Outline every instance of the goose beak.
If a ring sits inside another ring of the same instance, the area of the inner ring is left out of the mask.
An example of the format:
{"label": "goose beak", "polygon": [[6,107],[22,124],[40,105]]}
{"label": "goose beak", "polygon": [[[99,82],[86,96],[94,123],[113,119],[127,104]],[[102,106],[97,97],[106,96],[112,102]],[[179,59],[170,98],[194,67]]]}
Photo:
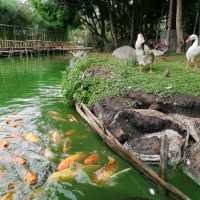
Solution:
{"label": "goose beak", "polygon": [[185,42],[186,43],[190,42],[191,40],[191,38],[189,36]]}

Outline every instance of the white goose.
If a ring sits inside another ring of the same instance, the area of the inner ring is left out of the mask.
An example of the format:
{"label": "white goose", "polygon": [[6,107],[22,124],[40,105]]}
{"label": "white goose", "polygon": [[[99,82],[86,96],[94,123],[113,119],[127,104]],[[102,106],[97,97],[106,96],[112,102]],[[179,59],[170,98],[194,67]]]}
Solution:
{"label": "white goose", "polygon": [[152,51],[148,46],[144,44],[145,42],[143,35],[140,33],[139,32],[135,45],[135,50],[137,61],[140,67],[140,73],[142,70],[142,66],[144,67],[149,66],[150,70],[151,73],[152,71],[152,66],[154,59],[154,55]]}
{"label": "white goose", "polygon": [[194,34],[193,34],[191,35],[190,35],[186,41],[187,44],[190,41],[194,41],[192,45],[192,46],[189,47],[186,53],[187,63],[187,69],[191,64],[195,66],[196,69],[198,66],[198,57],[200,57],[200,49],[198,36]]}

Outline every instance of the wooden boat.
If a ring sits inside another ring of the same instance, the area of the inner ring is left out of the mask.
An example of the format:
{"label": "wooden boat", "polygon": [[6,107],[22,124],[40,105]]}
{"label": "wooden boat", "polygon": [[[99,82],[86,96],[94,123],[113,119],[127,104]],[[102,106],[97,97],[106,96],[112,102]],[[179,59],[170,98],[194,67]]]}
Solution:
{"label": "wooden boat", "polygon": [[91,112],[87,106],[82,103],[78,104],[76,104],[76,109],[77,111],[80,115],[96,132],[110,148],[118,154],[124,159],[128,161],[132,166],[138,170],[147,177],[149,178],[160,186],[165,190],[166,190],[171,197],[175,199],[184,200],[190,200],[190,198],[181,191],[174,186],[167,182],[162,178],[148,165],[142,161],[138,159],[135,155],[131,154],[128,150],[126,150],[123,146],[104,126],[102,122]]}

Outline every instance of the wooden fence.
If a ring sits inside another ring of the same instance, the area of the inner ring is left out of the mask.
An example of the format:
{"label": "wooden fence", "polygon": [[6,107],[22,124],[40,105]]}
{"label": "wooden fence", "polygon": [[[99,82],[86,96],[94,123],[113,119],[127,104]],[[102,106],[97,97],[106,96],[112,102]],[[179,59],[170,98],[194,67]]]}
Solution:
{"label": "wooden fence", "polygon": [[0,24],[0,39],[5,40],[34,40],[53,41],[66,41],[67,39],[67,35],[65,31],[61,29],[57,30],[53,30],[41,29],[37,27],[33,28],[29,27],[23,27],[11,25],[4,24]]}
{"label": "wooden fence", "polygon": [[0,40],[0,56],[5,56],[20,55],[27,54],[25,55],[32,54],[42,53],[59,52],[73,51],[82,50],[90,50],[93,48],[88,47],[80,46],[73,44],[75,43],[69,42],[51,41],[31,40],[22,41],[18,40]]}

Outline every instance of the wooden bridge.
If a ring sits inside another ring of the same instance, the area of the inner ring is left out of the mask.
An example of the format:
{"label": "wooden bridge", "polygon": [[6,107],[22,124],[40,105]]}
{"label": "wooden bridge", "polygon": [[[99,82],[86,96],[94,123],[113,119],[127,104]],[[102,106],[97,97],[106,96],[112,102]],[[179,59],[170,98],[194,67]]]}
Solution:
{"label": "wooden bridge", "polygon": [[73,44],[75,43],[69,42],[50,41],[32,40],[21,41],[19,40],[0,40],[0,56],[9,56],[20,55],[24,55],[43,54],[47,54],[54,53],[58,52],[65,53],[69,51],[75,51],[82,50],[84,51],[93,49],[90,47],[86,47],[78,45]]}
{"label": "wooden bridge", "polygon": [[61,53],[65,53],[69,51],[85,50],[89,50],[93,48],[89,48],[74,44],[73,42],[62,42],[67,40],[67,35],[65,31],[61,29],[57,29],[53,31],[50,31],[45,29],[26,27],[22,27],[11,25],[4,24],[0,24],[0,56],[28,55],[39,54],[47,54],[60,52]]}

